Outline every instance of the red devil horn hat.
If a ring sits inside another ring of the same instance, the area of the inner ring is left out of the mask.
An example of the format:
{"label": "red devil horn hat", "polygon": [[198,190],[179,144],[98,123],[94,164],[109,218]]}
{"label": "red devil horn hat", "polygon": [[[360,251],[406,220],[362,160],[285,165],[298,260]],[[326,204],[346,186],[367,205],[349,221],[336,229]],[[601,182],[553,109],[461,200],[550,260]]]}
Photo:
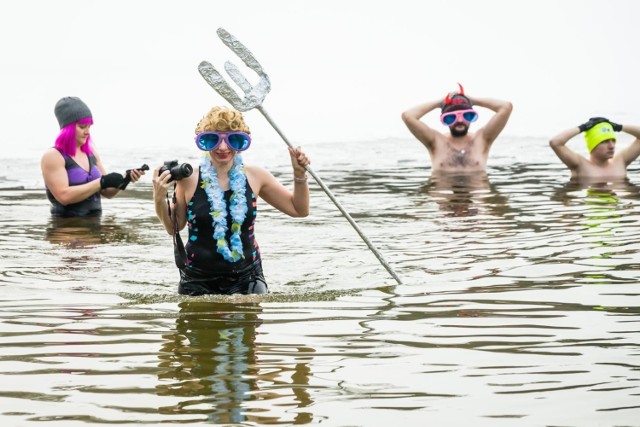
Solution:
{"label": "red devil horn hat", "polygon": [[[451,104],[452,100],[449,93],[446,96],[444,103],[446,105],[447,105]],[[463,86],[459,83],[457,83],[459,87],[459,90],[458,95],[460,95],[464,96],[464,90]]]}

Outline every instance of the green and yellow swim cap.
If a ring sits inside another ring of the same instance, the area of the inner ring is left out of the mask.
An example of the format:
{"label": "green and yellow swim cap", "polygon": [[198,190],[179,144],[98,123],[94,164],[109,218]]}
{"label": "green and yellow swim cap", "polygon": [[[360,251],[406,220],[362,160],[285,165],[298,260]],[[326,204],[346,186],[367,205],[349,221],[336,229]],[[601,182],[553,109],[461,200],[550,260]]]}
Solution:
{"label": "green and yellow swim cap", "polygon": [[616,140],[615,133],[612,126],[607,122],[603,122],[594,126],[583,134],[586,142],[588,151],[590,152],[599,144],[604,141],[611,139]]}

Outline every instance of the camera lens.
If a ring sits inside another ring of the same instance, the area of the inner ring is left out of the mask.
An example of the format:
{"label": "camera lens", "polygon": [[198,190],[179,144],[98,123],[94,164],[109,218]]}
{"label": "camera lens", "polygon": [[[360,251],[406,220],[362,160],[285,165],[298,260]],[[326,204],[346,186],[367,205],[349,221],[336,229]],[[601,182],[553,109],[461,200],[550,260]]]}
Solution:
{"label": "camera lens", "polygon": [[180,180],[190,176],[192,174],[193,170],[192,166],[190,164],[186,163],[182,163],[182,164],[175,166],[171,169],[171,173],[172,179],[176,180]]}

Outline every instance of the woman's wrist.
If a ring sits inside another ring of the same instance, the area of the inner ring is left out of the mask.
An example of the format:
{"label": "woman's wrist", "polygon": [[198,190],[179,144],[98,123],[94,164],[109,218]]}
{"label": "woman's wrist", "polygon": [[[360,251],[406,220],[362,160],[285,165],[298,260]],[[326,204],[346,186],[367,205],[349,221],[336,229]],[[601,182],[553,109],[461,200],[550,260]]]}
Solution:
{"label": "woman's wrist", "polygon": [[294,174],[294,182],[297,183],[304,183],[308,181],[308,178],[306,174],[299,176]]}

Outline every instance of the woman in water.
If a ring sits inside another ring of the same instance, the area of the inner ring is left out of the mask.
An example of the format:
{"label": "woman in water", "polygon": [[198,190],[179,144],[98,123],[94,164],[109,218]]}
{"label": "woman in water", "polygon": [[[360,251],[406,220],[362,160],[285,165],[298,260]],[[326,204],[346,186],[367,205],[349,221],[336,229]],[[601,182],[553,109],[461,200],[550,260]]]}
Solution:
{"label": "woman in water", "polygon": [[62,217],[96,216],[102,213],[101,196],[112,198],[127,186],[129,181],[137,181],[144,172],[138,169],[127,171],[126,178],[121,174],[114,172],[107,174],[100,157],[91,143],[90,130],[93,123],[92,114],[87,105],[78,97],[64,97],[55,104],[54,112],[61,129],[54,146],[46,151],[41,160],[41,167],[46,189],[46,194],[52,205],[51,210],[52,215]]}
{"label": "woman in water", "polygon": [[[202,118],[195,130],[197,147],[204,152],[196,174],[182,175],[166,167],[159,167],[153,172],[154,198],[156,214],[169,234],[173,234],[178,254],[176,261],[180,269],[179,293],[187,295],[220,294],[263,294],[269,291],[263,274],[259,249],[254,233],[258,197],[282,212],[292,217],[306,217],[309,213],[309,191],[307,183],[306,167],[311,163],[301,148],[289,149],[294,178],[293,191],[287,190],[269,171],[254,165],[245,165],[240,153],[249,148],[251,141],[250,131],[241,112],[225,107],[214,107]],[[182,229],[188,224],[189,237],[185,252],[182,248],[178,231]],[[175,186],[172,203],[168,201],[168,191],[171,186]]]}

